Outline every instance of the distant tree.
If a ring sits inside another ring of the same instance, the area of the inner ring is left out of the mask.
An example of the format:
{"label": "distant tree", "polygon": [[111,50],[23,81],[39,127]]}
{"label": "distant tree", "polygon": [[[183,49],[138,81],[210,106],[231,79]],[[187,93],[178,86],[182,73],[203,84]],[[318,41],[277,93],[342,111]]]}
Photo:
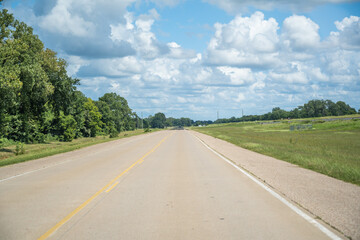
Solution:
{"label": "distant tree", "polygon": [[125,130],[129,130],[133,128],[132,121],[132,112],[125,98],[120,96],[115,93],[107,93],[103,95],[105,96],[100,97],[98,102],[96,103],[100,111],[103,115],[102,119],[107,127],[115,126],[118,132],[124,131]]}
{"label": "distant tree", "polygon": [[166,122],[165,125],[166,127],[170,127],[174,126],[174,121],[176,121],[176,119],[172,117],[168,117],[170,118],[166,118]]}
{"label": "distant tree", "polygon": [[329,102],[327,102],[323,100],[310,100],[308,103],[304,104],[305,105],[301,107],[301,105],[299,108],[301,112],[301,114],[300,112],[301,117],[316,117],[327,116],[329,115],[328,104],[332,104]]}
{"label": "distant tree", "polygon": [[143,128],[146,129],[150,127],[149,119],[143,119]]}
{"label": "distant tree", "polygon": [[181,126],[183,127],[187,126],[187,127],[191,126],[193,121],[189,118],[180,118]]}
{"label": "distant tree", "polygon": [[356,114],[356,110],[355,109],[350,107],[349,105],[342,101],[338,101],[336,104],[339,108],[340,115],[345,115]]}
{"label": "distant tree", "polygon": [[289,114],[289,117],[292,118],[299,118],[300,116],[300,112],[298,108],[294,108],[296,109],[291,110]]}
{"label": "distant tree", "polygon": [[157,112],[151,120],[151,127],[154,128],[164,128],[166,123],[166,118],[164,113],[159,112],[158,114]]}
{"label": "distant tree", "polygon": [[287,111],[283,110],[278,107],[274,107],[276,108],[273,108],[271,113],[268,115],[270,115],[270,119],[272,120],[276,120],[280,119],[287,118],[289,117],[289,113]]}
{"label": "distant tree", "polygon": [[328,111],[328,115],[333,116],[337,116],[341,115],[339,106],[330,100],[326,100],[325,103],[326,101],[326,106]]}
{"label": "distant tree", "polygon": [[229,122],[237,122],[238,121],[237,117],[236,119],[234,115],[233,118],[232,116],[229,120]]}
{"label": "distant tree", "polygon": [[132,120],[134,127],[134,129],[137,129],[142,127],[141,124],[141,119],[137,114],[135,111],[133,114],[132,112]]}

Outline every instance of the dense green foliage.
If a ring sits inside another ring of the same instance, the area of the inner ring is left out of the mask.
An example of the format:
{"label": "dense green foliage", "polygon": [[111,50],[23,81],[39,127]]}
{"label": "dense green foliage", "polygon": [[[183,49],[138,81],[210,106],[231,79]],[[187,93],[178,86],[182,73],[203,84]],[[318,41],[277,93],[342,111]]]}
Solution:
{"label": "dense green foliage", "polygon": [[166,119],[166,126],[172,127],[170,126],[183,127],[188,127],[193,125],[194,123],[194,121],[189,118],[179,118],[181,119],[171,118],[171,117]]}
{"label": "dense green foliage", "polygon": [[[357,113],[355,109],[350,107],[349,105],[342,101],[339,101],[335,103],[330,100],[310,100],[309,102],[290,111],[283,110],[278,107],[272,109],[272,112],[267,113],[262,115],[251,115],[245,116],[238,118],[233,117],[228,119],[218,119],[213,123],[225,123],[234,122],[249,121],[272,120],[286,119],[290,118],[292,119],[305,118],[319,117],[334,116],[339,116],[355,114]],[[206,123],[201,125],[207,125]]]}
{"label": "dense green foliage", "polygon": [[0,12],[0,106],[0,137],[16,141],[27,142],[44,142],[55,136],[60,141],[71,141],[75,138],[82,137],[93,137],[104,134],[108,134],[114,137],[122,131],[135,129],[138,125],[138,117],[130,109],[126,100],[115,93],[107,93],[97,101],[85,97],[76,87],[79,83],[78,79],[67,76],[65,60],[56,57],[56,53],[48,49],[44,49],[44,45],[33,32],[33,29],[22,22],[15,20],[13,16],[4,9]]}
{"label": "dense green foliage", "polygon": [[178,119],[171,117],[166,118],[165,123],[163,122],[160,124],[156,117],[155,121],[154,119],[156,115],[154,117],[150,116],[147,120],[152,128],[177,127],[204,126],[211,124],[254,121],[269,120],[289,119],[310,118],[318,117],[351,115],[357,113],[355,109],[350,107],[349,105],[342,101],[339,101],[335,103],[330,100],[311,100],[311,101],[290,111],[283,110],[278,107],[273,108],[271,112],[261,115],[246,115],[242,117],[238,118],[234,117],[228,118],[218,119],[215,121],[208,120],[206,121],[200,121],[202,120],[194,121],[189,118],[180,118]]}
{"label": "dense green foliage", "polygon": [[360,120],[356,119],[350,120],[340,120],[326,121],[322,119],[318,119],[312,123],[312,129],[294,131],[290,131],[290,126],[301,122],[279,122],[272,124],[264,124],[252,122],[237,123],[217,124],[201,127],[194,128],[195,130],[230,142],[234,144],[248,149],[257,152],[290,162],[295,164],[342,180],[360,185]]}
{"label": "dense green foliage", "polygon": [[166,119],[165,114],[158,112],[160,113],[156,113],[154,117],[151,118],[150,123],[152,128],[164,128],[166,123]]}
{"label": "dense green foliage", "polygon": [[194,121],[189,118],[182,118],[184,117],[177,119],[178,118],[169,117],[167,118],[164,113],[158,112],[160,113],[157,113],[153,116],[149,116],[149,117],[143,120],[143,124],[144,128],[150,128],[148,127],[154,128],[158,128],[177,127],[189,127],[194,125]]}

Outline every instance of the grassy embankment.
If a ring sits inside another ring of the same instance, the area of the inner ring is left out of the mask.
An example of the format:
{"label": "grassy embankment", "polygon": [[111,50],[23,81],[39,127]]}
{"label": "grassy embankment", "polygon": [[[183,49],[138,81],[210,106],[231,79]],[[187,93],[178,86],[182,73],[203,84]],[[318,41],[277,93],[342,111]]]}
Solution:
{"label": "grassy embankment", "polygon": [[[55,141],[47,143],[39,144],[24,144],[24,154],[16,155],[16,148],[17,144],[13,144],[1,147],[0,148],[0,167],[3,166],[36,159],[70,151],[97,144],[111,141],[127,137],[143,134],[145,130],[141,129],[133,131],[129,131],[120,133],[118,137],[114,138],[110,138],[107,136],[100,136],[93,138],[82,138],[76,139],[71,142],[63,142]],[[156,131],[155,129],[151,131]]]}
{"label": "grassy embankment", "polygon": [[[261,122],[254,123],[238,123],[211,125],[206,127],[197,128],[193,128],[194,130],[225,140],[241,147],[286,161],[327,175],[345,181],[360,185],[360,119],[352,120],[340,120],[325,122],[320,118],[312,122],[300,122],[298,121],[290,123],[284,121],[274,124],[261,124]],[[312,124],[312,129],[290,131],[290,125]],[[358,118],[360,115],[354,115]]]}

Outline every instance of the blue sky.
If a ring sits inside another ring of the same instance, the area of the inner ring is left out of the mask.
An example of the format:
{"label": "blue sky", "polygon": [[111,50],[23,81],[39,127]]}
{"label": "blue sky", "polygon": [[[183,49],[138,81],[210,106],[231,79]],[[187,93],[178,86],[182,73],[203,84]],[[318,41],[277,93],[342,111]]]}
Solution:
{"label": "blue sky", "polygon": [[45,44],[68,62],[68,74],[81,79],[80,90],[93,99],[97,99],[107,92],[116,92],[127,99],[131,108],[140,115],[148,116],[160,111],[171,117],[189,117],[195,120],[216,119],[218,110],[221,117],[241,116],[242,110],[247,114],[262,114],[270,111],[274,106],[290,110],[312,99],[330,99],[336,102],[342,100],[359,110],[360,103],[360,2],[348,0],[310,0],[296,1],[274,0],[145,0],[115,0],[111,1],[91,0],[5,0],[2,5],[20,19],[33,27],[35,32]]}

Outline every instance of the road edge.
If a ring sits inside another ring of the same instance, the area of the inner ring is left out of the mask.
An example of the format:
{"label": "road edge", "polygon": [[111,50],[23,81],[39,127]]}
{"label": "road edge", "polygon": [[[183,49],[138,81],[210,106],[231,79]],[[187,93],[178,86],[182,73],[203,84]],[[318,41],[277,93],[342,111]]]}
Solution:
{"label": "road edge", "polygon": [[[317,228],[331,239],[334,240],[341,240],[341,238],[333,232],[328,229],[329,228],[336,232],[340,235],[344,235],[343,233],[329,224],[323,221],[322,220],[323,224],[319,222],[314,218],[321,218],[312,213],[306,209],[304,211],[299,208],[303,208],[302,206],[290,199],[288,200],[275,191],[276,190],[273,186],[263,183],[260,178],[259,178],[254,174],[240,166],[239,166],[231,160],[206,144],[203,140],[191,133],[195,138],[199,141],[208,149],[220,158],[235,168],[253,181],[266,191],[283,203],[292,210],[312,225]],[[308,211],[310,214],[316,216],[315,217],[308,216],[310,215],[304,212]],[[295,206],[294,204],[298,205],[299,207]],[[323,226],[327,224],[327,227]]]}

